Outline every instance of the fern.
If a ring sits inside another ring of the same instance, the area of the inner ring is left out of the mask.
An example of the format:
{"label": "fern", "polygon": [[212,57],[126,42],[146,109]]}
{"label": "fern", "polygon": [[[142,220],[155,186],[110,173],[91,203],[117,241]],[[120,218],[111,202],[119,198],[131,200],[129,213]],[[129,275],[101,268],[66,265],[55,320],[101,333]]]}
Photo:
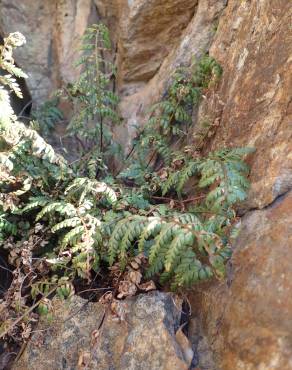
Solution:
{"label": "fern", "polygon": [[[79,147],[77,160],[71,165],[48,144],[41,134],[47,134],[63,117],[57,106],[57,99],[46,104],[34,112],[34,121],[28,126],[18,121],[10,104],[10,93],[21,94],[16,77],[27,77],[14,63],[12,55],[14,48],[24,43],[24,38],[19,34],[12,34],[4,40],[4,46],[0,48],[0,67],[6,72],[0,79],[0,246],[6,248],[17,271],[26,276],[33,275],[31,294],[23,298],[21,290],[17,294],[28,302],[47,293],[52,284],[60,296],[65,297],[71,294],[71,283],[77,277],[91,281],[103,267],[119,263],[121,270],[127,270],[127,265],[138,253],[143,253],[147,262],[145,266],[145,278],[159,278],[162,284],[170,282],[173,288],[180,288],[214,277],[222,277],[231,251],[229,242],[233,237],[236,204],[246,198],[249,185],[247,178],[249,170],[243,159],[252,149],[224,149],[209,153],[204,157],[191,148],[174,152],[171,147],[179,147],[187,136],[194,106],[198,105],[203,93],[220,78],[221,68],[213,58],[206,56],[186,68],[180,68],[175,71],[162,101],[154,105],[148,123],[135,139],[125,167],[117,177],[111,174],[111,159],[118,155],[119,148],[112,139],[111,127],[119,121],[116,111],[118,100],[110,88],[115,75],[115,67],[106,61],[104,56],[111,46],[108,31],[103,25],[92,25],[84,35],[80,59],[76,62],[82,72],[78,80],[64,89],[63,94],[71,103],[74,110],[67,134],[75,139]],[[191,185],[195,200],[184,199],[187,184]],[[39,312],[48,312],[48,302],[44,297],[39,304]],[[12,285],[18,281],[17,273]]]}
{"label": "fern", "polygon": [[21,209],[22,214],[23,213],[28,212],[34,211],[32,210],[37,209],[43,207],[48,203],[50,199],[42,196],[38,196],[40,197],[30,197],[29,202],[26,206]]}
{"label": "fern", "polygon": [[[192,63],[190,67],[178,68],[174,73],[172,77],[172,81],[165,95],[165,99],[153,105],[150,110],[150,117],[142,132],[139,133],[138,137],[134,142],[133,149],[130,154],[131,158],[131,164],[119,174],[121,179],[129,178],[134,180],[138,186],[146,182],[142,175],[147,170],[151,171],[150,164],[159,158],[165,166],[170,166],[174,158],[174,154],[170,148],[174,138],[177,136],[179,141],[187,137],[187,131],[192,121],[192,114],[194,107],[198,105],[204,90],[219,80],[222,73],[222,69],[215,59],[206,54],[199,61]],[[188,175],[188,171],[194,172],[193,164],[190,164],[190,168],[181,175],[186,177],[180,180],[180,192],[188,178],[193,175]],[[170,179],[163,190],[164,195],[178,181],[178,179]]]}
{"label": "fern", "polygon": [[51,230],[54,233],[61,230],[65,228],[74,228],[81,225],[81,221],[79,217],[73,217],[64,220],[54,225]]}
{"label": "fern", "polygon": [[194,159],[185,159],[184,164],[180,170],[176,171],[171,171],[167,179],[162,186],[162,191],[163,195],[167,194],[172,188],[180,195],[185,185],[192,177],[196,176],[200,178],[198,185],[199,188],[206,188],[211,186],[217,184],[208,194],[206,198],[206,202],[209,209],[214,210],[227,206],[227,207],[232,205],[239,201],[243,201],[249,188],[249,183],[246,177],[249,171],[248,167],[241,158],[255,150],[252,148],[226,149],[210,153],[206,158]]}
{"label": "fern", "polygon": [[[151,217],[131,216],[120,221],[116,226],[109,241],[109,253],[110,257],[109,261],[112,265],[117,258],[121,264],[121,268],[125,267],[128,258],[135,253],[136,249],[145,253],[149,253],[149,267],[147,275],[151,276],[164,271],[164,277],[171,277],[176,286],[190,285],[196,281],[202,280],[222,273],[222,264],[220,261],[224,262],[229,258],[228,254],[220,254],[224,248],[229,248],[225,240],[221,239],[215,231],[207,231],[204,222],[197,216],[193,214],[178,214],[175,219],[164,219],[160,217]],[[205,256],[203,260],[209,260],[209,264],[203,263],[199,256]],[[145,242],[151,242],[149,252]]]}
{"label": "fern", "polygon": [[[115,66],[107,61],[104,57],[104,53],[110,49],[110,39],[108,29],[102,24],[93,25],[87,29],[82,39],[82,45],[80,50],[81,56],[75,63],[82,71],[77,81],[60,92],[73,105],[74,113],[72,118],[68,126],[68,135],[76,139],[79,147],[79,155],[83,157],[82,168],[87,170],[83,172],[91,178],[96,178],[99,172],[106,173],[108,169],[105,161],[111,154],[111,149],[114,145],[110,128],[111,125],[119,122],[119,117],[116,111],[118,100],[117,96],[110,90],[111,81],[115,76]],[[80,172],[81,167],[77,167]]]}
{"label": "fern", "polygon": [[55,97],[39,106],[37,109],[32,112],[31,117],[32,115],[32,120],[30,124],[31,127],[39,132],[43,136],[47,137],[55,128],[56,124],[60,123],[64,118],[63,114],[58,107],[59,99]]}

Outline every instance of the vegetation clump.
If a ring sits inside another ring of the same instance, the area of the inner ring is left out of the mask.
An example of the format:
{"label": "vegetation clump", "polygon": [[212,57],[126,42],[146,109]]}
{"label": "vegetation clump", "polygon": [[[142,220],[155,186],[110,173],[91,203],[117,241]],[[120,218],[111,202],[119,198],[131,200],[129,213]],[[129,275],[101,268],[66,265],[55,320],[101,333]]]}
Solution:
{"label": "vegetation clump", "polygon": [[[120,120],[115,109],[118,99],[110,89],[114,66],[106,61],[105,54],[110,47],[108,32],[104,25],[94,25],[88,29],[83,39],[82,56],[77,64],[81,67],[80,78],[72,85],[64,88],[65,94],[74,107],[74,115],[68,127],[68,135],[73,136],[80,143],[80,160],[70,166],[33,128],[18,121],[11,107],[8,88],[21,97],[21,93],[14,76],[26,77],[24,73],[14,65],[12,54],[14,48],[26,42],[21,34],[11,34],[0,49],[0,67],[8,73],[0,78],[0,246],[12,267],[10,288],[5,292],[1,305],[1,333],[16,338],[21,332],[22,338],[29,329],[33,309],[38,307],[39,313],[49,313],[51,294],[57,292],[62,298],[74,294],[74,282],[80,278],[90,282],[99,277],[104,268],[113,267],[123,273],[137,256],[143,256],[143,280],[160,278],[160,284],[170,282],[173,288],[185,287],[206,279],[224,276],[225,265],[231,253],[230,238],[236,217],[234,205],[245,199],[249,184],[247,179],[248,169],[242,158],[252,150],[247,148],[225,149],[210,153],[205,157],[189,148],[178,152],[171,149],[171,144],[185,135],[190,125],[193,106],[198,104],[205,89],[219,80],[222,70],[213,58],[206,56],[189,68],[182,68],[176,71],[163,101],[153,107],[148,123],[135,140],[132,151],[125,160],[123,170],[117,175],[110,173],[108,162],[118,146],[113,141],[110,128]],[[188,198],[185,185],[192,180],[192,199]],[[51,117],[60,117],[54,109]],[[35,122],[35,127],[42,126],[41,122]],[[46,119],[49,127],[53,121]]]}

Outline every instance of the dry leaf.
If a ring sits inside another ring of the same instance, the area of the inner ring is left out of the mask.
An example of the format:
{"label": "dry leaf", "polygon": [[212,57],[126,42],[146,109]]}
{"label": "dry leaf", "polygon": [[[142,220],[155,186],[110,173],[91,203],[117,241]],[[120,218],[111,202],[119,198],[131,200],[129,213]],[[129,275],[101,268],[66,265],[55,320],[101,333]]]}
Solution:
{"label": "dry leaf", "polygon": [[113,321],[117,321],[115,320],[121,321],[125,321],[126,319],[127,310],[128,306],[126,303],[116,300],[114,300],[111,304],[111,309],[112,313],[116,316],[116,318],[112,318]]}
{"label": "dry leaf", "polygon": [[136,270],[133,270],[128,273],[128,278],[129,276],[130,281],[137,285],[140,284],[142,277],[142,276],[141,272]]}
{"label": "dry leaf", "polygon": [[121,299],[128,296],[133,296],[135,295],[137,291],[137,287],[134,283],[130,281],[124,280],[119,285],[118,289],[119,293],[117,297],[119,299]]}
{"label": "dry leaf", "polygon": [[132,268],[136,270],[139,269],[140,265],[140,263],[139,265],[136,261],[132,261],[130,264]]}
{"label": "dry leaf", "polygon": [[155,284],[152,279],[151,281],[149,281],[145,283],[139,285],[139,289],[140,289],[147,292],[148,291],[155,290],[157,289]]}
{"label": "dry leaf", "polygon": [[164,168],[162,168],[158,173],[158,175],[162,180],[167,178],[168,176],[168,171]]}

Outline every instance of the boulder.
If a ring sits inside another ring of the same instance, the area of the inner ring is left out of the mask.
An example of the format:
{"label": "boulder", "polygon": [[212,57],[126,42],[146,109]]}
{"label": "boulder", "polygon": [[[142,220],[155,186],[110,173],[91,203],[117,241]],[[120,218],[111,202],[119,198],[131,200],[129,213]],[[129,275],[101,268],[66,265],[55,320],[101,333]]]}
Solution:
{"label": "boulder", "polygon": [[[193,307],[201,321],[216,361],[220,369],[229,370],[239,369],[250,370],[287,370],[292,368],[292,313],[291,287],[292,271],[292,193],[292,142],[291,89],[291,35],[288,31],[291,14],[291,6],[284,0],[239,1],[230,0],[220,19],[215,39],[209,53],[218,60],[223,68],[223,75],[219,86],[210,91],[200,108],[199,116],[195,118],[194,123],[205,120],[216,127],[214,134],[205,148],[205,152],[224,147],[236,147],[253,146],[257,151],[247,158],[251,169],[251,187],[247,201],[241,208],[241,214],[246,213],[242,220],[241,231],[234,246],[234,252],[229,267],[227,280],[218,284],[202,285],[191,297]],[[194,124],[194,133],[198,130]]]}
{"label": "boulder", "polygon": [[234,248],[233,256],[230,262],[228,280],[211,286],[204,286],[198,291],[192,295],[193,308],[203,324],[204,329],[220,369],[229,370],[239,369],[250,370],[290,370],[292,366],[292,252],[292,191],[280,198],[272,205],[263,210],[259,210],[248,213],[242,219],[241,230]]}
{"label": "boulder", "polygon": [[180,346],[181,341],[177,341],[175,334],[180,325],[181,307],[182,301],[171,294],[152,292],[121,301],[115,301],[113,315],[113,304],[109,310],[99,303],[90,303],[78,297],[72,298],[69,304],[56,298],[53,302],[53,321],[49,323],[41,322],[29,342],[21,358],[14,366],[14,370],[48,370],[72,369],[127,370],[187,370],[190,365],[190,358],[185,356],[185,349]]}

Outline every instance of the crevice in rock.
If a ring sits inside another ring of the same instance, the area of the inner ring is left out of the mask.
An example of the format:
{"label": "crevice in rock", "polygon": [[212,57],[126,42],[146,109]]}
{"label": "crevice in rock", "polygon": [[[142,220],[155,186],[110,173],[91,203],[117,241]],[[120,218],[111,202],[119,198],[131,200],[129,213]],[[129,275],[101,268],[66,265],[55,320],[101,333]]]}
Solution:
{"label": "crevice in rock", "polygon": [[263,211],[272,208],[282,201],[289,193],[291,190],[292,192],[292,187],[289,187],[289,188],[278,195],[273,199],[273,201],[267,204],[263,207],[259,208],[259,207],[250,208],[245,210],[241,212],[239,211],[240,212],[240,216],[242,217],[254,211]]}

